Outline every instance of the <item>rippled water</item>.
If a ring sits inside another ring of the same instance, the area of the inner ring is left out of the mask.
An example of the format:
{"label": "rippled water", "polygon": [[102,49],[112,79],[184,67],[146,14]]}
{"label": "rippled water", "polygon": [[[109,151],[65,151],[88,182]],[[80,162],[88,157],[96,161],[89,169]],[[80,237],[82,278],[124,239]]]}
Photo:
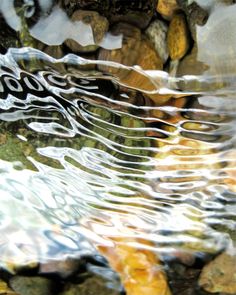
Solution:
{"label": "rippled water", "polygon": [[[58,61],[38,50],[27,47],[19,49],[10,49],[0,57],[0,128],[0,194],[1,198],[0,217],[1,238],[0,236],[1,265],[6,267],[9,263],[25,264],[31,261],[42,261],[70,255],[74,256],[95,254],[99,245],[112,246],[117,237],[123,242],[140,248],[148,248],[158,253],[170,255],[176,251],[214,253],[227,248],[235,248],[236,207],[235,126],[236,111],[235,94],[235,77],[232,72],[175,78],[168,76],[166,72],[148,71],[106,62],[86,60],[70,53]],[[144,95],[148,89],[138,89],[121,83],[117,77],[105,75],[96,70],[88,70],[88,65],[104,64],[108,67],[122,67],[124,71],[135,71],[145,79],[149,79],[153,92],[174,93],[174,98],[164,106],[157,106]]]}

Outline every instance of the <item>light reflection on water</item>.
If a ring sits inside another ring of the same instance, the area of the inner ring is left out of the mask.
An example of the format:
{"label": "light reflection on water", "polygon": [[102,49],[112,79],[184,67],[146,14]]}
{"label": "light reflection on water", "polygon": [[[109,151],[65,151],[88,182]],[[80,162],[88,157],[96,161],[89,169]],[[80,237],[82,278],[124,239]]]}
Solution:
{"label": "light reflection on water", "polygon": [[[235,172],[234,129],[234,109],[208,107],[201,104],[205,96],[189,96],[189,106],[183,109],[171,106],[153,107],[144,104],[137,107],[127,99],[124,104],[117,100],[117,81],[113,84],[102,76],[89,76],[86,71],[73,74],[68,71],[67,76],[44,70],[28,73],[24,67],[25,61],[34,62],[38,56],[38,63],[43,68],[45,64],[52,67],[55,61],[42,53],[31,49],[10,49],[7,54],[1,57],[1,137],[7,136],[2,143],[1,156],[5,161],[1,161],[1,234],[2,260],[3,264],[9,260],[24,263],[30,260],[45,260],[70,254],[74,256],[92,253],[97,245],[112,245],[113,238],[124,237],[132,244],[140,239],[151,241],[151,246],[140,243],[137,247],[147,247],[161,253],[168,253],[177,249],[187,251],[208,252],[213,253],[231,245],[231,239],[227,231],[235,227],[235,198],[233,177]],[[20,158],[10,159],[15,150],[8,152],[10,144],[14,144]],[[159,110],[164,119],[153,116],[153,110]],[[216,228],[223,224],[226,230],[224,234]],[[66,62],[70,61],[70,57],[65,57]],[[217,94],[212,99],[217,99]]]}
{"label": "light reflection on water", "polygon": [[[6,54],[0,56],[0,174],[0,225],[1,235],[0,239],[1,265],[8,268],[8,263],[25,264],[32,261],[45,261],[70,256],[96,255],[99,246],[111,246],[117,241],[139,248],[145,248],[168,256],[178,251],[198,253],[216,253],[221,250],[235,248],[236,205],[235,190],[235,118],[236,106],[234,102],[235,82],[231,56],[227,59],[221,73],[214,55],[209,61],[208,74],[194,75],[186,70],[180,77],[175,78],[162,71],[144,71],[137,67],[130,67],[110,62],[87,60],[72,54],[57,60],[50,57],[41,51],[26,47],[19,49],[9,49]],[[133,74],[147,82],[137,86],[126,80],[120,80],[119,75],[109,76],[95,69],[90,65],[115,69],[119,72]],[[171,93],[173,98],[164,105],[158,106],[145,95],[156,92]],[[202,63],[210,58],[205,50],[199,50]],[[199,29],[201,36],[206,37],[209,32]],[[211,65],[217,64],[217,70]],[[225,13],[232,13],[226,9]]]}

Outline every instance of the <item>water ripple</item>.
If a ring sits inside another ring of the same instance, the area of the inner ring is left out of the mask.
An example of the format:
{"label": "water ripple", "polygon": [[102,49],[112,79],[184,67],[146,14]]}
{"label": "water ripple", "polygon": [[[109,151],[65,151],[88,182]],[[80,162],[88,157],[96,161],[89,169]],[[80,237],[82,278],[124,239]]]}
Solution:
{"label": "water ripple", "polygon": [[[232,100],[231,87],[223,90],[197,92],[186,86],[190,77],[182,77],[175,81],[164,72],[152,72],[108,62],[86,60],[70,54],[58,61],[37,50],[23,48],[10,50],[0,57],[0,117],[1,121],[0,146],[0,193],[1,197],[0,224],[2,234],[0,240],[1,264],[5,266],[9,260],[24,264],[32,260],[40,261],[68,255],[77,256],[95,252],[98,245],[112,245],[114,238],[121,237],[128,243],[163,253],[170,253],[177,249],[188,251],[214,253],[236,242],[230,234],[236,226],[235,203],[235,109],[223,104],[224,99]],[[98,71],[86,70],[86,65],[93,64],[121,68],[126,71],[135,71],[154,86],[152,90],[136,89],[130,85],[124,85],[118,78],[105,75]],[[177,96],[164,106],[155,106],[144,94],[164,91]],[[183,106],[173,103],[178,101],[180,92],[186,101]],[[182,90],[173,86],[184,82],[185,86]],[[137,242],[142,240],[152,241],[149,245]],[[218,78],[212,76],[207,79],[213,83]]]}

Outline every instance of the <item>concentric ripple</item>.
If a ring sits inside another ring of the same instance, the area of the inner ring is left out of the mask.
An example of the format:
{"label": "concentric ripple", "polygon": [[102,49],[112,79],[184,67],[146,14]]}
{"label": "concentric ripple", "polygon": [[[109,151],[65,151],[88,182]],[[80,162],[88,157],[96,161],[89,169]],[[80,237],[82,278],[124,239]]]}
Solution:
{"label": "concentric ripple", "polygon": [[[235,245],[236,209],[235,122],[236,106],[231,86],[227,85],[225,89],[196,91],[188,87],[189,77],[172,78],[163,72],[152,73],[113,63],[85,60],[70,54],[59,60],[55,60],[41,52],[30,48],[12,49],[0,57],[0,118],[1,122],[0,143],[1,172],[0,183],[0,222],[1,236],[0,240],[1,264],[5,267],[9,261],[19,264],[58,258],[69,255],[77,256],[95,252],[98,245],[112,245],[114,238],[122,238],[129,243],[136,241],[136,247],[148,247],[157,252],[167,254],[177,250],[212,253]],[[153,91],[163,91],[173,93],[175,97],[167,105],[157,106],[147,97],[145,89],[135,89],[120,82],[118,78],[107,76],[86,66],[102,63],[109,67],[121,67],[127,71],[136,71],[153,84]],[[211,77],[207,82],[208,88],[211,78],[214,84],[218,77]],[[150,241],[149,246],[140,241]],[[200,77],[191,77],[197,81]]]}

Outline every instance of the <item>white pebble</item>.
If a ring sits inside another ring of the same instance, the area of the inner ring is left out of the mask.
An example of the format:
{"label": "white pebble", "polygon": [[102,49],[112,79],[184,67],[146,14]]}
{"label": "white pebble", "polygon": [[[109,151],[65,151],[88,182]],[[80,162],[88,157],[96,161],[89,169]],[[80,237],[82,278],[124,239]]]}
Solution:
{"label": "white pebble", "polygon": [[154,20],[149,26],[146,31],[146,34],[152,42],[155,48],[155,49],[164,63],[166,62],[169,56],[167,45],[167,33],[168,27],[163,21],[159,20]]}

